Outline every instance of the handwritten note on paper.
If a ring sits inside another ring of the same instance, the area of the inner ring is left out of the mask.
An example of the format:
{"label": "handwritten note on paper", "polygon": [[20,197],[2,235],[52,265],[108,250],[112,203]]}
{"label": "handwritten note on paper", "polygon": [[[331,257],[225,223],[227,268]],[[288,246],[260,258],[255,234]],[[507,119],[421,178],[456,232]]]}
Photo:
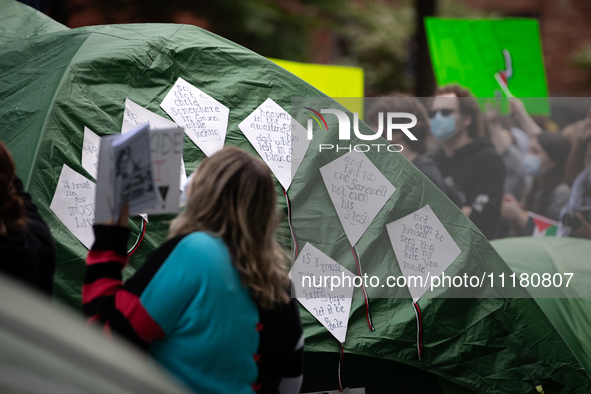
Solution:
{"label": "handwritten note on paper", "polygon": [[178,125],[172,121],[161,116],[141,106],[131,100],[126,98],[125,105],[125,109],[121,132],[121,133],[125,133],[145,123],[149,123],[151,130],[167,128],[168,129],[178,127]]}
{"label": "handwritten note on paper", "polygon": [[[428,205],[400,219],[390,223],[386,226],[397,260],[403,275],[407,278],[407,284],[414,303],[429,289],[430,277],[438,276],[444,272],[462,252],[435,214],[429,205]],[[424,286],[420,286],[420,281],[414,281],[408,280],[409,276],[421,277]]]}
{"label": "handwritten note on paper", "polygon": [[364,153],[353,151],[342,156],[319,169],[329,194],[348,239],[351,245],[355,245],[367,229],[371,223],[396,189],[369,159]]}
{"label": "handwritten note on paper", "polygon": [[[177,124],[159,115],[158,115],[126,98],[125,109],[121,132],[122,134],[128,132],[136,127],[146,123],[150,123],[150,130],[171,129],[178,128]],[[184,161],[181,156],[180,182],[181,188],[185,184],[187,179]],[[154,155],[154,146],[153,141],[151,141],[152,152]],[[151,136],[151,140],[155,139]]]}
{"label": "handwritten note on paper", "polygon": [[84,135],[82,151],[82,159],[81,161],[83,167],[95,180],[97,176],[100,141],[100,137],[87,127],[85,125],[84,130]]}
{"label": "handwritten note on paper", "polygon": [[292,267],[290,274],[296,297],[301,304],[340,342],[345,342],[351,304],[355,281],[355,276],[347,269],[307,242]]}
{"label": "handwritten note on paper", "polygon": [[155,186],[159,193],[161,202],[157,207],[148,208],[145,213],[176,213],[179,209],[181,189],[180,179],[174,175],[178,173],[180,167],[184,173],[184,166],[182,166],[183,138],[184,140],[182,129],[178,128],[168,129],[150,130],[150,148]]}
{"label": "handwritten note on paper", "polygon": [[94,223],[95,211],[95,184],[87,179],[83,176],[64,164],[62,168],[56,189],[51,203],[50,208],[54,213],[78,240],[89,250],[94,241],[94,233],[92,227]]}
{"label": "handwritten note on paper", "polygon": [[[299,166],[310,142],[306,137],[307,131],[297,122],[281,107],[270,98],[269,98],[238,125],[238,126],[274,174],[285,190],[288,190],[297,168],[292,171],[292,166]],[[293,145],[297,144],[305,144],[305,149],[298,149],[294,155]]]}
{"label": "handwritten note on paper", "polygon": [[179,77],[179,78],[160,105],[177,124],[184,127],[185,132],[196,145],[208,156],[210,156],[223,148],[227,130],[229,113],[229,109],[216,100]]}

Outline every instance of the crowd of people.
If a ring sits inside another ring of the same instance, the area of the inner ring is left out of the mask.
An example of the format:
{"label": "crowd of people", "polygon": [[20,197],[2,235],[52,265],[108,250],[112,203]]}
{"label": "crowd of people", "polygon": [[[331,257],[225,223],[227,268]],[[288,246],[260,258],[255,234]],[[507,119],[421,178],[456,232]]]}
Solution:
{"label": "crowd of people", "polygon": [[417,116],[417,124],[412,130],[419,141],[411,141],[401,132],[393,133],[389,143],[403,145],[402,153],[456,204],[489,240],[512,236],[532,235],[534,228],[533,216],[551,223],[557,222],[562,235],[591,239],[591,111],[577,127],[567,126],[561,131],[546,131],[529,115],[520,99],[511,97],[509,115],[500,115],[499,110],[489,107],[485,111],[467,89],[454,85],[441,87],[424,105],[419,99],[396,94],[376,100],[366,113],[372,127],[377,130],[370,119],[377,119],[380,112],[408,112]]}
{"label": "crowd of people", "polygon": [[[296,301],[290,298],[286,254],[275,239],[278,217],[274,182],[270,170],[262,161],[237,148],[227,147],[202,162],[188,184],[186,207],[170,225],[168,240],[151,254],[132,278],[123,282],[121,273],[128,259],[126,247],[129,238],[127,207],[122,208],[118,222],[95,223],[95,242],[88,254],[82,293],[83,310],[90,320],[116,332],[146,351],[196,392],[243,393],[298,393],[302,382],[303,334]],[[413,131],[418,141],[409,141],[402,131],[393,133],[389,142],[403,146],[402,154],[448,196],[488,239],[528,234],[532,226],[531,212],[562,223],[569,228],[571,236],[591,238],[591,111],[580,127],[565,128],[563,132],[547,132],[527,113],[520,99],[511,99],[509,116],[490,108],[484,112],[467,90],[457,86],[444,86],[425,105],[416,98],[400,95],[381,99],[366,112],[366,119],[377,119],[378,112],[410,112],[418,118]],[[0,229],[1,271],[51,295],[56,262],[54,242],[50,232],[15,173],[15,164],[5,145],[0,142]]]}

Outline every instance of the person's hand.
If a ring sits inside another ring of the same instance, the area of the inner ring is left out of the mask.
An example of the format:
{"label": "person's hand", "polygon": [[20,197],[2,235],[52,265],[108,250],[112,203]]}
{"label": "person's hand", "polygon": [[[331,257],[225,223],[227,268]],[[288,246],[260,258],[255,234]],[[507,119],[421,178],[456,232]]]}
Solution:
{"label": "person's hand", "polygon": [[590,108],[587,113],[586,117],[583,122],[583,128],[580,135],[580,140],[582,141],[586,141],[591,138],[591,108]]}
{"label": "person's hand", "polygon": [[489,103],[487,103],[486,109],[484,113],[484,120],[487,125],[488,126],[494,129],[501,127],[500,116],[499,111],[495,108]]}
{"label": "person's hand", "polygon": [[521,116],[525,114],[527,114],[523,101],[515,97],[511,97],[509,101],[511,115],[516,116]]}
{"label": "person's hand", "polygon": [[504,154],[512,143],[513,139],[511,133],[502,126],[499,111],[490,105],[487,105],[487,109],[484,114],[484,120],[490,135],[490,140],[498,154]]}
{"label": "person's hand", "polygon": [[472,212],[472,206],[462,206],[461,211],[469,218]]}
{"label": "person's hand", "polygon": [[128,227],[129,206],[128,204],[124,204],[121,209],[119,215],[118,221],[116,223],[112,220],[107,221],[99,224],[103,225],[116,226]]}
{"label": "person's hand", "polygon": [[584,238],[591,239],[591,223],[588,222],[580,212],[576,213],[577,218],[581,221],[582,225],[578,228],[571,231],[570,236],[581,238]]}
{"label": "person's hand", "polygon": [[505,194],[502,199],[501,212],[501,217],[505,219],[511,223],[519,228],[523,229],[527,222],[528,217],[526,212],[522,208],[520,203],[510,194]]}

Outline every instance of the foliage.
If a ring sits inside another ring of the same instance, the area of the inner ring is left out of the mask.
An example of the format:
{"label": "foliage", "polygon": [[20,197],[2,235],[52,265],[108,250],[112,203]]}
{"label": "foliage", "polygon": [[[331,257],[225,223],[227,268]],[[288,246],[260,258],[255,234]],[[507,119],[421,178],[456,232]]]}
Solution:
{"label": "foliage", "polygon": [[[375,0],[364,2],[351,2],[349,6],[343,13],[343,18],[348,22],[343,24],[339,31],[345,43],[345,51],[338,60],[340,64],[362,67],[365,71],[366,89],[369,95],[376,95],[394,91],[411,91],[414,85],[415,39],[417,21],[415,7],[417,0],[400,0],[394,4]],[[438,16],[459,18],[466,17],[475,18],[489,15],[480,10],[471,8],[456,0],[440,0],[438,4]]]}
{"label": "foliage", "polygon": [[[324,16],[333,10],[341,8],[347,0],[284,0],[280,1],[266,0],[167,0],[165,5],[161,0],[98,0],[93,3],[109,23],[148,22],[154,23],[173,22],[175,13],[188,12],[208,22],[208,30],[265,56],[297,61],[307,61],[311,32],[322,23],[325,23]],[[78,0],[53,0],[74,6]]]}
{"label": "foliage", "polygon": [[[332,52],[328,57],[338,64],[362,67],[365,73],[367,94],[381,94],[395,90],[410,91],[414,87],[416,17],[416,0],[400,0],[393,2],[374,0],[361,1],[341,0],[169,0],[164,4],[161,0],[53,0],[54,8],[75,10],[80,7],[80,2],[85,1],[86,7],[97,9],[103,16],[106,23],[173,22],[175,13],[188,12],[206,21],[209,30],[256,52],[264,56],[306,62],[313,60],[311,56],[315,50],[314,33],[319,31],[332,32],[334,44],[331,48],[321,48]],[[481,17],[486,15],[458,0],[438,0],[438,15],[448,17]],[[67,22],[58,18],[58,22]]]}
{"label": "foliage", "polygon": [[580,68],[587,69],[591,70],[591,42],[585,42],[578,50],[571,54],[570,59],[571,63],[576,66]]}

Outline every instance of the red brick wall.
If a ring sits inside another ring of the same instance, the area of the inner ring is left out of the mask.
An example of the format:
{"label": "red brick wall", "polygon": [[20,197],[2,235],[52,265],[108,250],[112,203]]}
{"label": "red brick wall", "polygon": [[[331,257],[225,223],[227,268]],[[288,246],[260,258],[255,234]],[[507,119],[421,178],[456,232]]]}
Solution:
{"label": "red brick wall", "polygon": [[463,0],[467,5],[490,11],[496,11],[506,16],[526,16],[538,18],[540,23],[541,37],[549,89],[552,96],[591,96],[591,70],[584,70],[572,65],[571,56],[587,42],[591,44],[591,0]]}

